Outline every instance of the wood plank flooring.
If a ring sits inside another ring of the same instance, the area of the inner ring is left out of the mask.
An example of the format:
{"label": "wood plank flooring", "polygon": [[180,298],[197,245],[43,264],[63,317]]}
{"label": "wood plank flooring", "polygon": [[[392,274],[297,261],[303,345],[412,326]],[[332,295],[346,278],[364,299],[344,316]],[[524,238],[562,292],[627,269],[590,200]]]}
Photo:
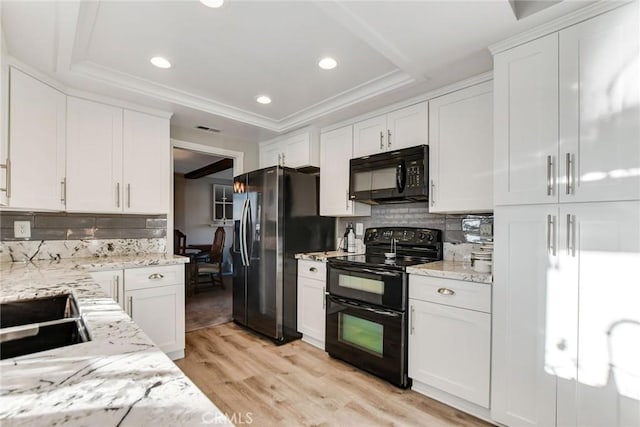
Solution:
{"label": "wood plank flooring", "polygon": [[409,390],[401,390],[379,379],[331,357],[326,353],[300,340],[278,346],[231,323],[227,323],[187,333],[186,342],[186,357],[176,362],[184,373],[225,413],[239,424],[250,416],[253,425],[263,426],[489,426],[485,422]]}

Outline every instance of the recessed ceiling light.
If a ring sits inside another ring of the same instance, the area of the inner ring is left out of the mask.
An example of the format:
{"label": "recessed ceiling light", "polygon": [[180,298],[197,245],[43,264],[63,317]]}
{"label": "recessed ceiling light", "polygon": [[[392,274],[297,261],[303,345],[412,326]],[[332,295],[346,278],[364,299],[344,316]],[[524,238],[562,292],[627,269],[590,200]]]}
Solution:
{"label": "recessed ceiling light", "polygon": [[318,64],[320,68],[327,70],[334,69],[337,65],[337,61],[334,59],[330,57],[326,57],[321,60],[320,60]]}
{"label": "recessed ceiling light", "polygon": [[167,59],[162,57],[157,56],[152,58],[151,58],[150,62],[155,66],[159,68],[166,69],[170,68],[171,64]]}
{"label": "recessed ceiling light", "polygon": [[221,7],[224,3],[224,0],[200,0],[201,3],[206,6],[212,8],[217,8]]}
{"label": "recessed ceiling light", "polygon": [[267,96],[265,95],[261,95],[256,98],[256,100],[257,102],[263,104],[269,104],[271,103],[271,99]]}

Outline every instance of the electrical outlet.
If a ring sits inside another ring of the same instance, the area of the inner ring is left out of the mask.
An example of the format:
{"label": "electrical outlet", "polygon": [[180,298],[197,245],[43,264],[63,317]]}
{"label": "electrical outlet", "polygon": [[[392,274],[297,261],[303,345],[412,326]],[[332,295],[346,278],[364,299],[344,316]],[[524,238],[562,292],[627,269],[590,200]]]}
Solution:
{"label": "electrical outlet", "polygon": [[363,236],[364,232],[363,223],[356,223],[355,226],[355,232],[356,236]]}
{"label": "electrical outlet", "polygon": [[30,238],[31,236],[31,232],[30,221],[14,221],[14,237],[17,238]]}
{"label": "electrical outlet", "polygon": [[479,232],[480,236],[491,236],[493,235],[492,224],[490,223],[481,223],[479,228]]}

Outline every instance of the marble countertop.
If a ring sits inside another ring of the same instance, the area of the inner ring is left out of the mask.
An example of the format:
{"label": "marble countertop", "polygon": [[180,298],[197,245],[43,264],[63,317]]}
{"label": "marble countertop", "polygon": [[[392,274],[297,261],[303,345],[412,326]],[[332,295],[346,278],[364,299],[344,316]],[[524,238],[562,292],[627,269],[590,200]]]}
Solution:
{"label": "marble countertop", "polygon": [[341,256],[353,255],[357,255],[360,253],[351,253],[339,250],[341,251],[333,251],[315,252],[301,253],[295,254],[295,258],[298,259],[326,262],[328,258],[331,258]]}
{"label": "marble countertop", "polygon": [[467,281],[489,284],[493,283],[493,277],[491,273],[480,273],[475,271],[469,262],[448,261],[439,261],[407,267],[407,272],[413,274],[436,277]]}
{"label": "marble countertop", "polygon": [[57,262],[41,261],[30,263],[4,263],[0,265],[0,301],[9,301],[71,292],[76,298],[92,341],[33,354],[0,361],[0,422],[3,426],[62,425],[138,426],[143,425],[232,425],[225,416],[142,331],[124,312],[116,302],[106,296],[86,271],[92,271],[152,265],[168,265],[189,261],[183,258],[170,255],[149,255],[142,256],[66,259]]}

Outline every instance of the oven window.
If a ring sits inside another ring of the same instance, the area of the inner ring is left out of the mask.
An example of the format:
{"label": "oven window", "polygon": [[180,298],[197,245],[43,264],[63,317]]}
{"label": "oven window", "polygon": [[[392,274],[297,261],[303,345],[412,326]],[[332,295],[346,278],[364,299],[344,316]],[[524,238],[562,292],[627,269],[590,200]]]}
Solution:
{"label": "oven window", "polygon": [[383,357],[384,326],[375,322],[344,313],[339,313],[339,339],[340,341],[365,351],[379,357]]}
{"label": "oven window", "polygon": [[384,295],[384,283],[382,280],[378,280],[355,276],[348,275],[344,274],[340,274],[339,277],[338,284],[340,287],[352,289],[362,291],[369,293],[380,295]]}

